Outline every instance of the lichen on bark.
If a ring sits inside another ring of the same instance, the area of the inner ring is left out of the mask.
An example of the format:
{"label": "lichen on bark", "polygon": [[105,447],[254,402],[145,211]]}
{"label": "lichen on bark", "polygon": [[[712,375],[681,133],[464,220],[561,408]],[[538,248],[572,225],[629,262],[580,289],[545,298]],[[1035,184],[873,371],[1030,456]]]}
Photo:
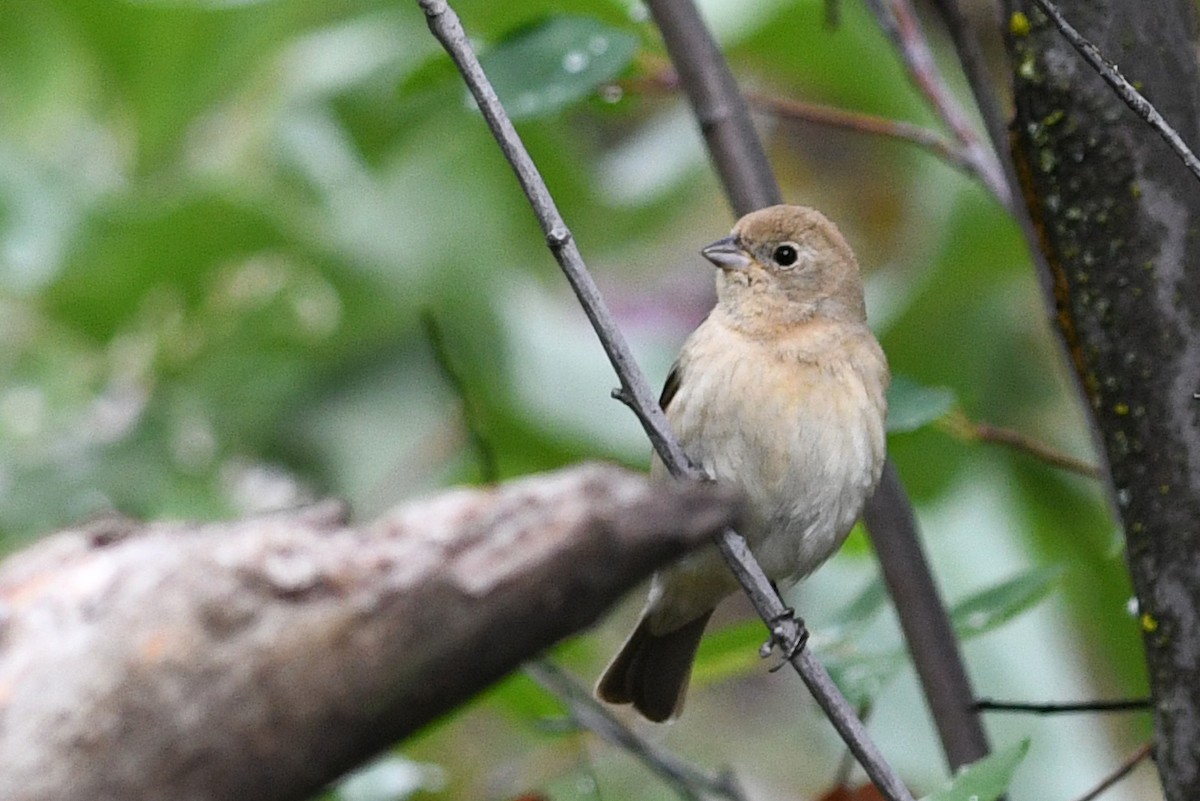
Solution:
{"label": "lichen on bark", "polygon": [[[1150,127],[1125,106],[1063,38],[1044,15],[1024,0],[1007,0],[1009,48],[1016,114],[1011,129],[1014,157],[1051,272],[1057,323],[1089,404],[1109,470],[1114,507],[1124,526],[1156,714],[1156,755],[1168,799],[1200,798],[1200,558],[1200,400],[1200,247],[1195,220],[1200,220],[1200,185]],[[1185,0],[1148,0],[1137,2],[1069,0],[1058,4],[1066,16],[1151,100],[1193,148],[1200,139],[1200,71],[1196,62],[1194,8]]]}

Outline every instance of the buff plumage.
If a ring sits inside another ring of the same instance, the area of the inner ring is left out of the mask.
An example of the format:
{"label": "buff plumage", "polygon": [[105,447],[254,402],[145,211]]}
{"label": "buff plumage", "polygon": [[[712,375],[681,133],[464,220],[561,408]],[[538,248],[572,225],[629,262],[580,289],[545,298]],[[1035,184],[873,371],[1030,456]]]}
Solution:
{"label": "buff plumage", "polygon": [[[717,306],[685,342],[661,399],[669,420],[689,457],[716,481],[741,487],[749,500],[750,518],[742,531],[769,578],[790,584],[811,572],[839,548],[879,480],[885,456],[885,394],[890,376],[883,352],[867,325],[861,277],[855,256],[834,224],[814,209],[782,205],[756,211],[739,220],[731,235],[701,251],[717,268]],[[664,721],[680,711],[698,644],[714,608],[738,586],[714,546],[708,546],[656,575],[640,622],[600,679],[597,696],[611,703],[630,703],[649,720]],[[652,471],[666,473],[656,460]]]}

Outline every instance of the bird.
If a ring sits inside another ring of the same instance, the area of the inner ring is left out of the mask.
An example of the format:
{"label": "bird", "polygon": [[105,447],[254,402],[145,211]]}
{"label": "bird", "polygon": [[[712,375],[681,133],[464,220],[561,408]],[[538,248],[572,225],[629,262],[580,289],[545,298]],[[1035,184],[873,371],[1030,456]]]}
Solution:
{"label": "bird", "polygon": [[[826,561],[841,546],[879,482],[886,455],[886,392],[891,376],[884,352],[867,324],[863,284],[856,257],[837,227],[819,211],[804,206],[776,205],[749,213],[736,223],[731,234],[703,248],[700,253],[715,266],[717,301],[711,312],[686,340],[666,380],[660,403],[687,456],[713,481],[738,488],[747,500],[748,512],[740,530],[769,579],[790,586]],[[646,719],[661,723],[680,714],[696,653],[708,620],[719,602],[739,587],[715,545],[707,545],[655,574],[641,618],[596,685],[596,697],[611,704],[631,704]],[[654,458],[651,475],[666,476],[666,467]]]}

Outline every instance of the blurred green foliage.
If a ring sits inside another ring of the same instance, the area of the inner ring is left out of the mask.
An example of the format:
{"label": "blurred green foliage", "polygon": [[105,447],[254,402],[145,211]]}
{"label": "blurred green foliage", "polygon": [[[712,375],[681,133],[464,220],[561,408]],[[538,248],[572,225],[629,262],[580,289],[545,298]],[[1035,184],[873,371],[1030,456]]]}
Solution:
{"label": "blurred green foliage", "polygon": [[[649,450],[629,412],[607,397],[615,380],[548,253],[522,195],[415,4],[359,0],[10,0],[0,18],[0,542],[5,550],[112,506],[135,515],[213,517],[247,513],[330,493],[349,498],[363,517],[415,493],[482,477],[456,395],[431,352],[419,315],[434,315],[502,478],[598,457],[644,466]],[[1100,488],[1014,453],[957,440],[933,422],[954,407],[970,417],[1019,428],[1074,453],[1090,454],[1090,440],[1016,228],[993,199],[953,169],[904,143],[766,118],[759,120],[788,199],[821,207],[842,225],[868,273],[870,309],[898,377],[891,452],[917,504],[928,549],[948,598],[969,598],[1017,573],[1033,579],[979,602],[998,624],[1055,590],[1033,613],[969,643],[967,653],[981,694],[1037,699],[1141,694],[1141,660],[1123,565]],[[732,223],[690,117],[680,98],[596,83],[651,70],[665,55],[642,6],[623,0],[462,1],[455,6],[509,96],[527,113],[518,126],[652,380],[661,380],[681,340],[711,303],[711,276],[695,252]],[[407,743],[404,756],[440,778],[387,793],[501,799],[536,789],[555,798],[668,798],[669,792],[624,755],[539,723],[560,712],[538,687],[516,676]],[[703,5],[741,80],[762,90],[936,126],[862,5],[842,1],[840,25],[826,26],[824,0],[713,0]],[[688,712],[665,739],[695,760],[730,765],[762,786],[816,793],[828,783],[840,751],[792,685],[768,684],[756,661],[754,627],[736,625],[706,642]],[[885,749],[919,788],[941,785],[935,739],[913,694],[862,538],[797,596],[819,640],[885,645],[886,679],[871,693]],[[1146,728],[1019,720],[996,725],[998,742],[1035,736],[1017,787],[1041,788],[1048,772],[1078,796],[1110,752]],[[563,647],[560,659],[592,677],[621,635],[626,618]],[[853,587],[869,588],[855,614],[822,614],[853,601]],[[885,721],[908,721],[899,735]]]}
{"label": "blurred green foliage", "polygon": [[967,767],[958,774],[950,786],[928,796],[922,801],[992,801],[1004,795],[1011,782],[1012,776],[1029,747],[1029,741],[1025,740],[997,752]]}

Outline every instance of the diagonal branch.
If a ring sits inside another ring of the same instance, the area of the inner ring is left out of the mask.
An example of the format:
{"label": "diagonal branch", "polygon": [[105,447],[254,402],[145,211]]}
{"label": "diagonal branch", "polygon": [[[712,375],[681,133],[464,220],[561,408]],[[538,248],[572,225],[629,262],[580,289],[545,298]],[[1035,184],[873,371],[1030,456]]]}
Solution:
{"label": "diagonal branch", "polygon": [[[701,472],[689,461],[668,426],[663,413],[588,272],[574,242],[545,185],[478,62],[456,14],[444,0],[419,0],[433,34],[444,46],[458,66],[499,145],[510,162],[537,215],[551,249],[582,304],[621,381],[621,395],[635,412],[671,474],[698,480]],[[788,652],[798,651],[790,661],[878,788],[891,800],[910,801],[910,793],[879,753],[846,699],[840,694],[826,670],[807,649],[797,649],[792,646],[802,641],[803,628],[784,604],[739,534],[729,527],[717,538],[717,545],[760,616],[769,625],[773,637]],[[757,170],[767,192],[779,193],[756,139],[737,135],[737,129],[750,126],[744,103],[740,101],[741,114],[732,117],[727,105],[724,112],[713,115],[706,126],[719,138],[740,143],[745,169]],[[738,202],[754,202],[762,192],[756,190]],[[717,52],[717,60],[726,81],[733,82]],[[702,39],[708,37],[697,15],[696,20]]]}
{"label": "diagonal branch", "polygon": [[990,188],[977,160],[970,157],[965,148],[954,146],[943,134],[912,123],[843,109],[831,106],[804,102],[747,90],[745,95],[752,106],[780,118],[800,120],[833,127],[889,137],[914,144],[928,151],[953,167],[980,179]]}
{"label": "diagonal branch", "polygon": [[731,773],[710,774],[686,762],[657,744],[638,736],[592,697],[591,693],[549,660],[543,659],[525,665],[525,670],[536,682],[559,698],[567,705],[570,716],[576,723],[635,756],[656,773],[665,778],[686,801],[698,801],[707,796],[714,796],[732,801],[747,801]]}
{"label": "diagonal branch", "polygon": [[[690,102],[729,200],[737,216],[782,202],[782,194],[753,126],[746,103],[724,58],[691,0],[649,0],[648,7],[662,35],[669,55]],[[725,135],[719,137],[712,129],[719,119]]]}
{"label": "diagonal branch", "polygon": [[1147,742],[1132,753],[1114,770],[1085,795],[1080,797],[1077,801],[1093,801],[1129,774],[1143,761],[1151,756],[1153,743]]}
{"label": "diagonal branch", "polygon": [[942,420],[942,426],[953,436],[969,442],[985,442],[1001,445],[1034,458],[1050,466],[1069,471],[1091,479],[1100,479],[1102,475],[1099,466],[1060,451],[1024,432],[987,423],[973,421],[960,410],[956,410]]}
{"label": "diagonal branch", "polygon": [[[920,547],[913,511],[892,463],[886,464],[880,488],[863,513],[889,590],[894,599],[909,649],[933,714],[949,764],[955,768],[986,756],[989,750],[979,715],[971,709],[973,695],[954,633]],[[707,104],[728,108],[737,107],[738,88],[726,70],[704,69],[696,65],[685,71],[682,64],[714,58],[724,61],[704,26],[690,21],[699,17],[692,0],[650,0],[649,5],[701,121],[713,115]],[[727,178],[726,188],[739,214],[760,206],[781,202],[781,193],[772,174],[767,181],[757,174],[733,168],[737,163],[728,152],[713,147],[712,156]],[[739,143],[739,151],[752,147],[762,154],[762,145],[750,128],[747,141]],[[699,87],[688,82],[687,75],[700,75],[711,83]],[[756,205],[738,206],[738,197],[752,197]],[[688,36],[701,36],[710,44],[696,44]]]}
{"label": "diagonal branch", "polygon": [[973,128],[965,111],[949,90],[936,65],[929,45],[923,34],[912,6],[908,0],[868,0],[867,4],[875,16],[879,25],[899,52],[914,82],[943,121],[962,145],[966,156],[989,191],[1007,208],[1012,208],[1014,196],[1001,165],[994,152],[985,146]]}
{"label": "diagonal branch", "polygon": [[[757,111],[785,120],[804,122],[886,137],[910,143],[922,148],[956,169],[982,180],[977,163],[968,156],[965,149],[941,133],[912,123],[821,104],[806,102],[747,89],[743,94],[748,103]],[[621,80],[620,86],[631,91],[675,91],[680,89],[679,77],[668,67],[654,68],[649,75]]]}
{"label": "diagonal branch", "polygon": [[615,321],[585,265],[572,236],[539,172],[529,156],[470,45],[457,16],[444,0],[419,0],[432,32],[453,59],[506,158],[512,166],[541,226],[548,245],[581,303],[621,383],[622,394],[631,399],[638,418],[653,446],[674,475],[700,476],[669,429],[666,419],[645,376],[640,370],[627,343],[620,334]]}
{"label": "diagonal branch", "polygon": [[[1001,166],[1010,194],[1014,197],[1022,197],[1022,186],[1009,142],[1008,116],[1003,108],[988,70],[983,50],[973,25],[956,0],[931,0],[950,36],[996,158]],[[1054,294],[1052,273],[1042,249],[1039,231],[1034,222],[1027,204],[1015,202],[1007,207],[1020,228],[1051,316],[1055,313],[1052,301]]]}
{"label": "diagonal branch", "polygon": [[1146,98],[1121,74],[1116,65],[1106,59],[1097,47],[1075,29],[1051,0],[1033,0],[1043,10],[1068,41],[1114,91],[1122,101],[1158,133],[1196,177],[1200,179],[1200,161],[1175,130]]}

